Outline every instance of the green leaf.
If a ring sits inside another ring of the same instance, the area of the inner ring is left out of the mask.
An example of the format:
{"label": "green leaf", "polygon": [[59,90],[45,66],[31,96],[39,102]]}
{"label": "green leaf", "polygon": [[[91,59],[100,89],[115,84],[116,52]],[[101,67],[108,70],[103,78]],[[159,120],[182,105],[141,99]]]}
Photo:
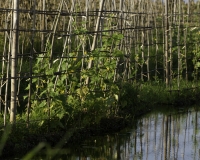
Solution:
{"label": "green leaf", "polygon": [[46,71],[47,76],[48,75],[53,75],[54,73],[54,69],[52,68],[48,69]]}
{"label": "green leaf", "polygon": [[61,112],[57,114],[57,117],[60,119],[62,119],[64,116],[65,115],[64,112],[59,111]]}
{"label": "green leaf", "polygon": [[42,107],[46,106],[46,101],[42,101],[42,103],[40,103],[38,107],[40,108],[44,108]]}
{"label": "green leaf", "polygon": [[28,98],[28,95],[24,96],[23,97],[24,100]]}
{"label": "green leaf", "polygon": [[30,84],[28,84],[28,85],[25,89],[25,90],[29,90],[30,88]]}
{"label": "green leaf", "polygon": [[[68,63],[62,63],[61,66],[61,70],[66,70],[67,65],[66,64]],[[67,66],[70,67],[70,66],[71,65]]]}
{"label": "green leaf", "polygon": [[38,78],[33,78],[32,80],[32,84],[33,83],[37,82]]}
{"label": "green leaf", "polygon": [[48,84],[48,88],[52,88],[54,85],[54,83],[53,82],[49,82]]}
{"label": "green leaf", "polygon": [[67,79],[67,75],[65,73],[63,76],[62,74],[61,81],[63,82]]}

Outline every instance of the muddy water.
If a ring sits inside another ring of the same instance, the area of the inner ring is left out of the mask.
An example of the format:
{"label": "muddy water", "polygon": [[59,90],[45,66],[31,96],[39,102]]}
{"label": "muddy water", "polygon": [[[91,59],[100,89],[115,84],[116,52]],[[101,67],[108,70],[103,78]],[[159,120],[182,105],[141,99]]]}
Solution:
{"label": "muddy water", "polygon": [[79,143],[79,147],[67,149],[64,149],[60,155],[60,159],[83,160],[149,160],[196,160],[200,159],[200,131],[199,133],[200,125],[200,112],[192,110],[186,112],[173,113],[169,114],[159,113],[152,113],[143,117],[136,122],[136,126],[135,123],[132,128],[127,129],[119,133],[117,133],[100,137],[93,137],[80,144]]}

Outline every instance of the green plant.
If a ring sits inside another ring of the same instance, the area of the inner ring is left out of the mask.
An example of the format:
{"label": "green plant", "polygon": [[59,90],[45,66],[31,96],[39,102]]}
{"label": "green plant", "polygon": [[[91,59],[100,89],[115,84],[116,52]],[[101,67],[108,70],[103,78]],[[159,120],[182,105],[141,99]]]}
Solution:
{"label": "green plant", "polygon": [[198,74],[198,70],[200,67],[200,49],[199,45],[200,41],[200,29],[196,27],[192,29],[191,30],[192,34],[194,42],[195,42],[193,45],[193,58],[192,62],[193,60],[194,70],[194,74],[193,72],[194,79],[197,79]]}

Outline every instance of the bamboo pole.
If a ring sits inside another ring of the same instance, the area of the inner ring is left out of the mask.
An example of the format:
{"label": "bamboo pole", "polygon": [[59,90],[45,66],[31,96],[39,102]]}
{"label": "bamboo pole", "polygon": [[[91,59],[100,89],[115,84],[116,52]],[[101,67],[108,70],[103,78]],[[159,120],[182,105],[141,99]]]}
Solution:
{"label": "bamboo pole", "polygon": [[[170,69],[170,72],[169,70],[170,74],[170,78],[169,76],[170,80],[170,85],[173,78],[173,61],[172,46],[172,39],[173,41],[172,36],[172,31],[173,27],[172,29],[173,21],[173,16],[172,15],[174,14],[172,8],[171,11],[171,16],[170,18],[171,22],[170,20],[169,33],[169,40],[170,38],[169,47],[170,61],[170,67],[169,65]],[[171,85],[170,86],[171,88]]]}
{"label": "bamboo pole", "polygon": [[[10,53],[9,55],[10,51],[11,46],[10,48],[11,43],[9,43],[9,47],[7,59],[6,74],[6,79],[5,94],[5,99],[4,114],[4,126],[6,125],[6,121],[8,106],[9,108],[8,94],[8,90],[10,75],[9,71],[10,69]],[[12,37],[9,37],[9,41],[11,38]]]}
{"label": "bamboo pole", "polygon": [[178,47],[177,45],[178,49],[178,82],[177,80],[178,85],[178,89],[180,89],[180,83],[182,71],[182,64],[181,60],[182,56],[181,58],[180,45],[180,28],[181,14],[180,16],[181,12],[181,4],[180,0],[179,0],[179,4],[177,5],[179,5],[179,9],[178,14],[179,12],[178,21],[178,28],[177,41]]}
{"label": "bamboo pole", "polygon": [[[143,75],[144,63],[144,31],[145,33],[144,27],[141,31],[141,36],[140,34],[141,39],[140,37],[141,42],[140,40],[141,46],[140,47],[141,53],[142,63],[140,64],[141,72],[140,70],[141,77],[141,81],[145,80],[144,79]],[[144,23],[144,18],[143,14],[140,14],[139,17],[140,21],[139,25],[143,27],[144,25],[143,21]],[[138,11],[139,13],[143,13],[142,7],[143,9],[143,4],[141,0],[139,3]]]}
{"label": "bamboo pole", "polygon": [[[45,40],[45,33],[43,33],[45,32],[41,33],[41,52],[44,52]],[[45,14],[44,12],[41,16],[41,22],[42,20],[41,25],[41,30],[45,30],[46,25],[44,24],[46,24],[45,21],[46,21],[45,18]],[[41,7],[42,5],[42,11],[45,12],[46,4],[45,6],[46,0],[42,0],[41,4],[42,2]]]}
{"label": "bamboo pole", "polygon": [[64,0],[61,0],[61,1],[58,8],[58,13],[55,18],[54,21],[55,22],[53,26],[52,27],[53,31],[51,43],[50,57],[50,61],[49,68],[51,68],[52,64],[53,51],[53,47],[54,43],[55,35],[58,25],[58,20],[59,22],[61,12],[64,4]]}
{"label": "bamboo pole", "polygon": [[[187,45],[188,47],[187,42],[188,30],[188,26],[186,26],[186,28],[184,30],[184,42],[185,56],[185,66],[186,74],[185,72],[186,76],[185,78],[187,83],[188,79],[188,72],[187,57]],[[188,3],[187,8],[187,13],[186,17],[187,15],[186,21],[187,25],[189,22],[190,8],[190,3]]]}
{"label": "bamboo pole", "polygon": [[159,48],[158,41],[158,34],[157,23],[156,18],[158,10],[157,9],[156,5],[157,5],[155,1],[155,4],[153,6],[153,14],[152,12],[154,26],[153,26],[155,29],[155,38],[154,36],[155,40],[154,38],[155,44],[155,69],[154,76],[155,74],[155,79],[157,79],[157,75],[158,69],[157,71],[158,67],[158,52]]}
{"label": "bamboo pole", "polygon": [[[64,41],[62,55],[60,56],[63,57],[64,56],[66,48],[65,47],[70,40],[70,36],[67,36]],[[71,26],[73,19],[72,15],[70,15],[67,29],[68,32],[71,33]],[[64,58],[61,58],[59,62],[58,70],[56,71],[60,72],[61,67],[63,59]],[[55,92],[56,86],[58,79],[59,76],[57,74],[55,81],[53,89],[54,87],[53,91],[54,90]],[[71,13],[74,9],[75,5],[74,1],[71,6],[71,11],[70,9]]]}
{"label": "bamboo pole", "polygon": [[150,63],[149,65],[150,59],[150,39],[149,34],[150,34],[148,30],[147,32],[147,46],[148,44],[147,49],[148,49],[147,54],[147,58],[146,62],[147,68],[147,80],[150,81]]}
{"label": "bamboo pole", "polygon": [[139,46],[138,41],[139,43],[139,32],[140,31],[136,30],[135,35],[136,39],[135,46],[135,61],[136,59],[135,64],[135,71],[136,69],[135,76],[137,82],[138,67],[139,68],[138,66],[141,64],[138,63],[140,59],[139,50],[140,49]]}
{"label": "bamboo pole", "polygon": [[169,51],[168,44],[168,34],[169,30],[168,21],[168,0],[165,0],[165,31],[164,29],[165,33],[165,75],[166,73],[165,77],[166,76],[165,80],[166,84],[166,87],[168,87],[169,81],[169,69],[168,54],[168,49]]}
{"label": "bamboo pole", "polygon": [[[184,62],[185,64],[185,75],[186,73],[185,78],[187,83],[188,81],[188,70],[187,57],[187,38],[188,32],[188,28],[187,26],[184,30],[184,51],[185,53],[184,54],[185,58],[184,56],[185,60]],[[188,19],[187,20],[188,22]]]}
{"label": "bamboo pole", "polygon": [[17,94],[16,96],[17,90],[17,80],[16,76],[17,68],[17,60],[18,44],[18,40],[19,30],[18,32],[19,26],[19,0],[14,0],[13,3],[13,19],[12,36],[12,42],[11,48],[12,46],[11,53],[11,98],[10,115],[10,123],[13,124],[16,122],[16,112],[17,104],[16,106]]}

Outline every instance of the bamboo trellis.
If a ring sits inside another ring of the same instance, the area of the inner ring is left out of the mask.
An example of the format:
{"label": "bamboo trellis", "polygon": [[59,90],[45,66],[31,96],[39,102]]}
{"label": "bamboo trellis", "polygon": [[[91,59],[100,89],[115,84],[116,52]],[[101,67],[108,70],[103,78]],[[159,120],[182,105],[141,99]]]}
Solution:
{"label": "bamboo trellis", "polygon": [[[107,53],[107,58],[110,62],[115,58],[115,73],[113,77],[113,81],[130,81],[130,83],[135,83],[139,81],[148,81],[158,79],[165,81],[167,86],[172,90],[172,80],[177,77],[177,85],[180,89],[180,82],[183,78],[187,80],[192,79],[198,80],[198,59],[193,58],[199,53],[200,23],[199,8],[200,2],[191,0],[187,3],[182,0],[157,0],[153,1],[149,0],[69,0],[53,0],[49,1],[43,0],[20,1],[18,9],[17,1],[4,0],[0,2],[0,33],[1,73],[1,83],[0,92],[1,98],[0,109],[4,114],[4,125],[7,119],[8,109],[10,113],[11,122],[15,122],[15,111],[17,102],[23,103],[23,96],[28,96],[28,103],[27,116],[29,113],[33,92],[32,88],[33,78],[39,78],[56,75],[53,88],[56,90],[58,79],[68,72],[69,64],[66,64],[66,70],[63,70],[63,65],[71,59],[81,59],[81,67],[73,73],[69,73],[73,78],[77,72],[80,72],[91,68],[95,65],[92,59],[87,60],[96,48],[102,48],[107,35],[122,34],[123,38],[117,47],[123,53],[123,57],[113,57],[112,52],[114,47],[110,45],[110,53]],[[52,75],[45,75],[42,73],[34,73],[33,66],[39,56],[44,61],[46,60],[48,51],[50,53],[49,62],[49,69],[51,69],[55,61],[59,61],[59,65]],[[29,85],[29,92],[23,90],[25,84]],[[72,86],[72,82],[66,80],[66,86]],[[84,84],[89,85],[90,81],[88,76]],[[48,98],[48,104],[50,105],[52,99]],[[99,60],[98,65],[105,62]],[[66,88],[65,93],[70,94]],[[37,88],[36,94],[40,92]],[[28,115],[27,121],[30,120]],[[16,24],[19,20],[19,25]]]}

